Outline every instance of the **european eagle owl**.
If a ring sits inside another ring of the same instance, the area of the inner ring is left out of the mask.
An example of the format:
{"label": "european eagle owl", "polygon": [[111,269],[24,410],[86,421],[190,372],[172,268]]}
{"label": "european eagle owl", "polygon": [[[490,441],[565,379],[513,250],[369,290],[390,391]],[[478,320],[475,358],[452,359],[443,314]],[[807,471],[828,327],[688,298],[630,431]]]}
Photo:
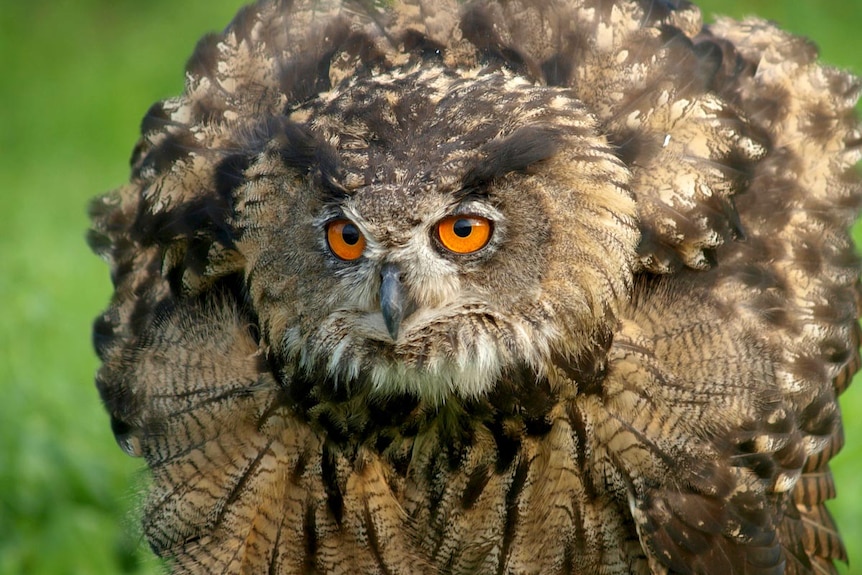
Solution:
{"label": "european eagle owl", "polygon": [[90,244],[109,263],[115,290],[109,308],[94,321],[94,343],[102,363],[96,382],[123,450],[144,457],[153,479],[141,516],[146,540],[176,573],[430,574],[831,573],[846,554],[824,502],[835,495],[828,463],[843,443],[837,398],[859,366],[859,267],[848,232],[862,198],[855,167],[862,149],[862,132],[853,111],[860,84],[847,73],[819,65],[813,45],[764,21],[721,19],[706,27],[695,5],[669,0],[368,0],[263,0],[242,10],[224,32],[203,37],[188,63],[184,94],[152,105],[143,120],[129,184],[93,202]]}

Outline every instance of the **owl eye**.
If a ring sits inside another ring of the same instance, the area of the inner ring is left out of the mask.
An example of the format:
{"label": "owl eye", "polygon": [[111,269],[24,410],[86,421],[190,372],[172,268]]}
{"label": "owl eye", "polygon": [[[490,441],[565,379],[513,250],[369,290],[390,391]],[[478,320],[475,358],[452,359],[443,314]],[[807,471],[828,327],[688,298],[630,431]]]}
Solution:
{"label": "owl eye", "polygon": [[363,253],[366,243],[365,238],[354,223],[346,219],[338,219],[328,223],[326,227],[326,236],[328,245],[333,254],[340,259],[350,261],[358,259]]}
{"label": "owl eye", "polygon": [[442,245],[451,252],[462,254],[467,254],[475,252],[485,247],[490,239],[493,227],[491,221],[481,216],[473,215],[455,215],[443,219],[437,225],[437,236]]}

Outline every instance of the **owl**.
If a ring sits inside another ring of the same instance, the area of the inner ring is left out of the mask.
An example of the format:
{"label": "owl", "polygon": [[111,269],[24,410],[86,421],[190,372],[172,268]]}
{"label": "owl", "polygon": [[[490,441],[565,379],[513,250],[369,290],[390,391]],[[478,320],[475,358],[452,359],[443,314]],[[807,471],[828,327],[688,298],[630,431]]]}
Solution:
{"label": "owl", "polygon": [[144,458],[152,480],[141,513],[144,536],[175,573],[384,574],[831,574],[847,554],[824,503],[836,495],[828,463],[843,443],[838,398],[859,366],[859,265],[847,230],[859,212],[862,186],[853,169],[862,151],[862,130],[853,109],[861,84],[847,73],[819,65],[813,45],[762,20],[720,20],[705,27],[699,9],[688,2],[651,0],[419,0],[264,0],[242,9],[224,32],[203,37],[188,62],[184,94],[152,105],[143,120],[128,184],[92,202],[89,244],[110,266],[114,297],[93,325],[95,347],[102,363],[95,379],[118,443],[128,454]]}

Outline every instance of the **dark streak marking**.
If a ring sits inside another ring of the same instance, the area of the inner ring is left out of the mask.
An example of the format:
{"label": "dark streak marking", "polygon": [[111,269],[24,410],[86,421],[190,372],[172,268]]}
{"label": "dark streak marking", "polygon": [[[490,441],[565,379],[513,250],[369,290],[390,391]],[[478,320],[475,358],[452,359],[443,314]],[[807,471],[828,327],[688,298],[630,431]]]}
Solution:
{"label": "dark streak marking", "polygon": [[311,505],[307,505],[303,520],[303,533],[305,536],[304,544],[303,573],[316,573],[317,538],[317,531],[315,515],[315,508]]}
{"label": "dark streak marking", "polygon": [[501,575],[506,572],[506,565],[518,526],[520,513],[519,506],[519,499],[522,491],[525,486],[530,464],[527,460],[521,459],[517,465],[513,479],[506,494],[506,515],[504,532],[500,555],[500,561],[496,574]]}
{"label": "dark streak marking", "polygon": [[268,452],[275,439],[270,439],[260,450],[258,454],[241,474],[239,480],[230,491],[227,497],[223,499],[223,503],[213,523],[213,530],[220,526],[227,512],[238,499],[243,489],[249,481],[253,471],[257,468],[264,457]]}
{"label": "dark streak marking", "polygon": [[284,524],[285,518],[283,515],[278,525],[275,538],[271,545],[272,549],[269,562],[268,563],[268,575],[276,575],[280,572],[277,571],[279,554],[278,549]]}
{"label": "dark streak marking", "polygon": [[325,445],[322,461],[322,476],[323,484],[327,499],[327,505],[339,529],[341,528],[343,516],[343,495],[338,484],[337,469],[335,459],[336,457],[333,446]]}
{"label": "dark streak marking", "polygon": [[480,466],[471,473],[464,490],[461,500],[461,504],[464,509],[471,509],[475,504],[483,492],[489,481],[491,476],[490,470],[485,466]]}
{"label": "dark streak marking", "polygon": [[373,518],[366,502],[363,508],[363,518],[365,522],[369,548],[384,575],[390,575],[391,573],[387,566],[382,554],[381,543],[379,539]]}
{"label": "dark streak marking", "polygon": [[586,458],[587,432],[586,425],[579,409],[570,402],[567,406],[568,418],[573,432],[576,443],[576,459],[577,469],[583,472],[581,476],[585,493],[589,499],[596,499],[598,495],[596,487],[588,470]]}

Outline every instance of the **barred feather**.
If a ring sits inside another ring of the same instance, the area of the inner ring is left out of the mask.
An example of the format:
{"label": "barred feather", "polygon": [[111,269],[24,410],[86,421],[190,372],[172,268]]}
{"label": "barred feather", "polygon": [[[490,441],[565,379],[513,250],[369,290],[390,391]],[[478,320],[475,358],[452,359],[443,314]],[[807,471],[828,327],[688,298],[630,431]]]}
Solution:
{"label": "barred feather", "polygon": [[[837,494],[828,463],[844,442],[837,399],[859,367],[859,265],[847,230],[859,212],[862,189],[854,168],[862,153],[862,130],[853,110],[861,84],[849,74],[818,64],[813,45],[762,20],[721,20],[705,28],[695,5],[651,0],[398,1],[382,4],[322,0],[264,0],[242,9],[223,33],[203,37],[188,62],[184,94],[153,105],[144,118],[128,185],[92,202],[90,245],[110,265],[115,291],[108,309],[94,321],[94,342],[102,364],[96,380],[121,448],[145,459],[154,480],[143,514],[145,537],[176,573],[814,573],[832,573],[847,554],[824,503]],[[467,256],[447,251],[435,226],[452,215],[489,220],[489,240]],[[339,259],[327,246],[327,224],[346,218],[368,244],[356,262]],[[404,309],[395,333],[383,311],[383,268],[395,271]]]}

